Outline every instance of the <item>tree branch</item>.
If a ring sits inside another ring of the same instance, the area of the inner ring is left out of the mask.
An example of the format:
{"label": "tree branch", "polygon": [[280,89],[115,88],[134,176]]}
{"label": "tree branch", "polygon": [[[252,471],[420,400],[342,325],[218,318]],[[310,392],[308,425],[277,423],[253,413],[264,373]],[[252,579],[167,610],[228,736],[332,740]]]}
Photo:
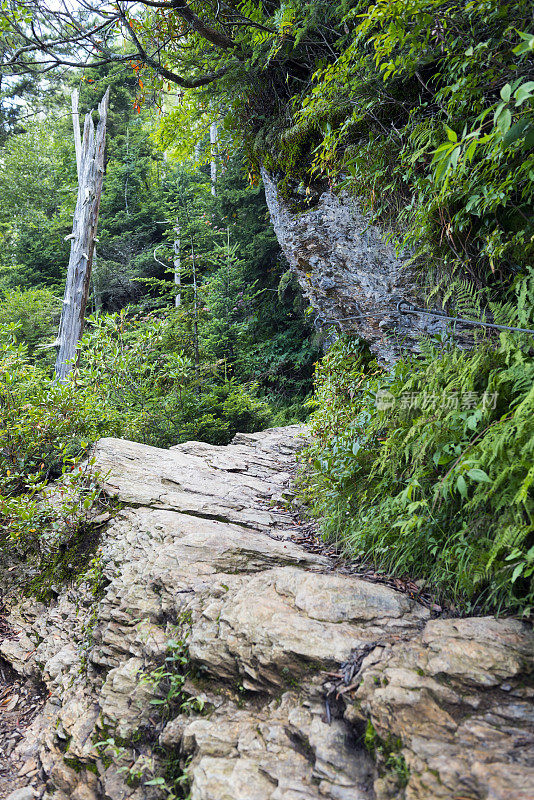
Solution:
{"label": "tree branch", "polygon": [[[122,0],[111,13],[105,8],[86,0],[78,0],[84,10],[105,20],[96,22],[94,16],[85,31],[82,20],[75,19],[68,8],[64,11],[48,8],[39,2],[40,14],[35,15],[27,30],[4,10],[0,9],[0,16],[8,23],[13,35],[19,39],[19,46],[11,54],[5,53],[5,60],[0,65],[2,69],[11,68],[36,73],[47,71],[55,66],[62,66],[78,68],[91,68],[114,63],[123,63],[130,60],[139,60],[170,82],[187,89],[199,88],[217,80],[228,72],[229,66],[192,77],[182,76],[164,66],[146,50],[136,33],[125,12],[125,4],[137,0]],[[188,27],[220,49],[238,49],[239,45],[229,37],[198,17],[184,0],[172,0],[160,3],[155,0],[138,0],[142,5],[169,9],[186,21]],[[106,35],[117,20],[121,22],[125,32],[135,47],[135,52],[120,56],[111,54],[106,42],[94,41],[97,35]],[[83,61],[63,53],[67,45],[77,45],[87,56]],[[65,36],[49,39],[43,31],[58,33],[66,25]],[[54,28],[53,21],[61,21],[61,26]],[[27,58],[31,53],[42,54],[31,59]]]}
{"label": "tree branch", "polygon": [[146,6],[167,9],[173,11],[185,21],[200,35],[205,39],[220,48],[225,49],[231,49],[238,46],[235,41],[209,24],[205,22],[193,11],[185,0],[171,0],[167,3],[154,0],[124,0],[124,2],[129,2],[133,3],[140,2]]}

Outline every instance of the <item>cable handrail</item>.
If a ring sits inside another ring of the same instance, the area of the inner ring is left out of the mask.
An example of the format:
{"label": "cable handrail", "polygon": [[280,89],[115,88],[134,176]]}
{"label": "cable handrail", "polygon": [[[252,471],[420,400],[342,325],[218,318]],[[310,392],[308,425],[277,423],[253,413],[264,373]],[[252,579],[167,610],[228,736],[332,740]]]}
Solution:
{"label": "cable handrail", "polygon": [[534,334],[534,330],[485,322],[481,320],[470,320],[465,318],[449,316],[443,312],[431,311],[413,306],[405,301],[400,301],[397,306],[398,313],[410,313],[421,314],[429,316],[433,316],[438,318],[470,325],[502,330],[509,330],[515,332]]}
{"label": "cable handrail", "polygon": [[[430,311],[412,305],[405,301],[400,301],[397,305],[397,311],[402,314],[420,314],[430,316],[449,321],[458,322],[469,325],[501,330],[507,330],[520,333],[534,334],[534,330],[485,322],[481,320],[471,320],[460,317],[454,317],[438,311]],[[350,321],[364,321],[372,318],[376,318],[377,314],[370,314],[366,315],[361,313],[357,315],[345,317],[343,319],[331,318],[326,318],[319,315],[315,318],[315,323],[319,328],[329,324],[336,325],[342,329],[344,323]]]}

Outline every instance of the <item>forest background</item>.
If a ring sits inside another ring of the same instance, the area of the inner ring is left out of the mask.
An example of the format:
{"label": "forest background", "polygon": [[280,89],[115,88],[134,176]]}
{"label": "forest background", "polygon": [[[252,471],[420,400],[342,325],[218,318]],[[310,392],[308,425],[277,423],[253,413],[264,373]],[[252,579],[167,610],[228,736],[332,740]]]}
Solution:
{"label": "forest background", "polygon": [[[463,611],[490,608],[529,616],[534,595],[534,368],[532,335],[480,335],[472,351],[460,352],[450,337],[421,343],[421,353],[407,353],[392,371],[375,363],[358,337],[344,336],[317,366],[315,400],[308,399],[320,343],[270,226],[259,180],[262,165],[277,179],[279,191],[296,213],[314,203],[325,189],[347,191],[398,246],[410,252],[425,297],[457,313],[526,328],[534,327],[533,214],[534,160],[534,21],[530,2],[424,0],[247,2],[83,3],[70,19],[42,3],[10,1],[2,6],[2,158],[0,226],[1,348],[0,510],[5,551],[56,563],[83,535],[92,489],[81,480],[75,506],[56,513],[39,496],[47,482],[77,470],[95,438],[112,434],[165,447],[192,437],[225,444],[235,432],[303,419],[312,407],[313,444],[303,456],[302,493],[327,536],[353,557],[371,559],[379,568],[414,577]],[[76,169],[68,109],[68,92],[80,85],[83,112],[95,106],[109,84],[112,88],[107,163],[89,317],[73,378],[65,387],[51,384],[52,347],[61,301],[75,193]],[[402,407],[380,411],[375,396],[386,389],[395,397],[431,390],[437,396],[470,393],[480,399],[471,407]],[[176,309],[171,260],[179,227],[183,303]],[[209,127],[215,121],[220,133],[215,153],[210,145]],[[211,192],[209,161],[217,162],[216,197]],[[88,62],[98,65],[74,72],[70,64]],[[493,407],[480,398],[497,395]]]}

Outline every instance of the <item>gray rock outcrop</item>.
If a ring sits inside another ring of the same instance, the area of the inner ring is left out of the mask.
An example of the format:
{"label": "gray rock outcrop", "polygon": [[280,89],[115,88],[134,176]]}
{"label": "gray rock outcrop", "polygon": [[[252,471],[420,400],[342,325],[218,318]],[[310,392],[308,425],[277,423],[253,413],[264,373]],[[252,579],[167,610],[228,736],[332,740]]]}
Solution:
{"label": "gray rock outcrop", "polygon": [[[45,800],[136,800],[169,797],[168,786],[183,772],[184,792],[194,800],[376,800],[466,797],[475,800],[526,800],[533,791],[532,672],[534,637],[527,626],[515,620],[477,619],[430,619],[430,612],[403,592],[334,571],[328,558],[306,551],[292,540],[294,521],[279,505],[288,492],[303,429],[296,426],[239,436],[226,448],[191,442],[166,451],[116,439],[101,439],[95,453],[102,488],[123,506],[105,529],[90,572],[48,607],[28,599],[12,610],[9,621],[19,636],[2,641],[0,653],[20,673],[44,682],[50,695],[17,752],[18,759],[38,759],[44,779]],[[351,681],[339,684],[348,668]]]}
{"label": "gray rock outcrop", "polygon": [[[398,304],[402,301],[421,307],[425,302],[413,266],[409,266],[409,255],[398,254],[393,244],[359,209],[355,201],[345,193],[335,194],[327,190],[321,194],[317,204],[304,211],[295,212],[280,195],[276,183],[266,170],[262,170],[266,200],[277,238],[306,298],[316,313],[316,324],[333,325],[336,332],[354,331],[365,341],[381,363],[391,364],[397,360],[402,351],[417,351],[421,335],[432,335],[446,331],[446,323],[436,318],[398,312]],[[467,345],[473,341],[468,331],[460,332],[458,323],[455,332],[458,343]]]}

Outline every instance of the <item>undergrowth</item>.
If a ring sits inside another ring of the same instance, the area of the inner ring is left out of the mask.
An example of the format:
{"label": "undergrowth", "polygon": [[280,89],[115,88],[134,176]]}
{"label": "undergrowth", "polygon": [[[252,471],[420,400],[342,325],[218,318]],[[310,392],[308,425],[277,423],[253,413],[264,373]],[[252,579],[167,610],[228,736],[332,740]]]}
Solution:
{"label": "undergrowth", "polygon": [[84,570],[97,542],[98,532],[92,521],[103,509],[99,477],[89,453],[92,443],[102,435],[117,432],[120,428],[112,414],[105,409],[94,390],[79,391],[73,382],[67,385],[53,384],[43,368],[30,362],[27,345],[16,342],[17,325],[0,327],[0,548],[3,570],[0,577],[13,591],[17,586],[45,601],[57,591],[59,586],[74,579]]}
{"label": "undergrowth", "polygon": [[502,333],[499,348],[484,340],[468,353],[445,341],[422,341],[420,355],[401,360],[389,374],[367,358],[359,341],[353,337],[338,341],[316,369],[316,409],[311,417],[312,443],[301,457],[301,492],[313,515],[319,518],[324,537],[337,543],[349,556],[370,559],[382,570],[423,580],[440,595],[456,602],[462,611],[487,610],[529,615],[533,606],[534,540],[534,358],[526,338]]}

